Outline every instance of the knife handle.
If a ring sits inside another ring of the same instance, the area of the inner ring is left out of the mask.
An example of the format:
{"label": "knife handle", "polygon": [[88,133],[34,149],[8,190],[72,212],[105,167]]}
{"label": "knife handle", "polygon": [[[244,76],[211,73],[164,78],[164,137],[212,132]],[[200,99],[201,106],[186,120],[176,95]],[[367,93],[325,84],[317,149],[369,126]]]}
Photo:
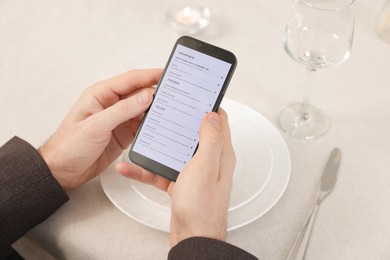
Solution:
{"label": "knife handle", "polygon": [[305,221],[301,230],[298,234],[292,246],[286,259],[289,260],[303,260],[305,257],[306,252],[312,231],[315,219],[319,208],[319,204],[317,203],[316,203],[310,212],[309,215]]}

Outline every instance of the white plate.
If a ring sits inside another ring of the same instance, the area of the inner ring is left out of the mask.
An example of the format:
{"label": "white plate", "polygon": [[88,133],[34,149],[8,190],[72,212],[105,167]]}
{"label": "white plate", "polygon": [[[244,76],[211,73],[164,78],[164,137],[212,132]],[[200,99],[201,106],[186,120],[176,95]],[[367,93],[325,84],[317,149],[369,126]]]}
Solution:
{"label": "white plate", "polygon": [[[251,108],[236,101],[225,99],[221,106],[227,111],[231,128],[233,144],[237,157],[237,161],[228,219],[228,230],[232,230],[245,225],[259,218],[275,205],[284,192],[290,176],[290,157],[288,149],[284,140],[277,129],[261,114]],[[152,187],[132,181],[116,173],[112,166],[100,175],[102,187],[106,194],[115,206],[127,215],[145,225],[161,231],[169,232],[170,212],[170,200],[167,194]]]}
{"label": "white plate", "polygon": [[[228,111],[231,128],[232,141],[236,154],[237,161],[234,176],[229,210],[233,210],[245,204],[258,195],[264,188],[268,182],[271,176],[273,163],[271,149],[267,140],[266,136],[258,134],[259,130],[251,121],[245,119],[241,116],[240,107],[237,113],[234,103],[238,103],[227,99],[223,104]],[[160,207],[164,207],[169,210],[171,207],[169,195],[149,185],[129,180],[129,187],[133,189],[142,197],[150,203],[155,204]],[[125,151],[123,160],[128,163],[131,163],[128,157],[128,151]]]}

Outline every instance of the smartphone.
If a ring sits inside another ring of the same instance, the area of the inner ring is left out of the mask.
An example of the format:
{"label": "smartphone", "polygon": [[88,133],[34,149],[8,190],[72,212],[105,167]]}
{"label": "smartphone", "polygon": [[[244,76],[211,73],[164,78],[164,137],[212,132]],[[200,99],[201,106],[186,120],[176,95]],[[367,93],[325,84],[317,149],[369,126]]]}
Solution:
{"label": "smartphone", "polygon": [[221,102],[237,64],[236,56],[231,52],[188,36],[183,36],[177,40],[171,53],[159,83],[154,94],[154,98],[141,123],[129,153],[130,161],[152,172],[160,175],[170,180],[175,181],[182,170],[195,153],[198,145],[200,124],[206,113],[217,110]]}

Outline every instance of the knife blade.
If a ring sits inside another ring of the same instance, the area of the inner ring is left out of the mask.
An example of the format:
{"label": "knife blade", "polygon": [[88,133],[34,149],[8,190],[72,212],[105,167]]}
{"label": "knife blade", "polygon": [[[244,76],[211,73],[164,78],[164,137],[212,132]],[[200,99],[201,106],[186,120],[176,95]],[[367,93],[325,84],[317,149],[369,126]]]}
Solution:
{"label": "knife blade", "polygon": [[330,194],[334,188],[337,180],[337,175],[341,159],[341,150],[338,148],[334,148],[327,162],[322,174],[314,205],[303,225],[302,229],[298,234],[291,248],[287,257],[287,260],[301,260],[305,258],[305,256],[316,217],[319,207],[326,196]]}
{"label": "knife blade", "polygon": [[322,175],[321,180],[321,191],[322,191],[328,194],[332,191],[336,183],[337,179],[337,175],[341,158],[341,152],[339,148],[335,148],[332,152],[329,158]]}

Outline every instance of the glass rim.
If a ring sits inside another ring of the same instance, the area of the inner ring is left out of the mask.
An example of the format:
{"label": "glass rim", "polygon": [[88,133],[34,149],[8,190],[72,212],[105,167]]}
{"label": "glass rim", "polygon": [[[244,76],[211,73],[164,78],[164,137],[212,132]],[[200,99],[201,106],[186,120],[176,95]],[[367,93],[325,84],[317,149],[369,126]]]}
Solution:
{"label": "glass rim", "polygon": [[[334,8],[326,8],[321,6],[320,4],[316,4],[312,3],[312,0],[297,0],[303,2],[308,6],[315,9],[325,11],[340,11],[345,9],[351,6],[355,1],[356,0],[350,0],[341,6]],[[318,3],[318,1],[316,2]]]}

